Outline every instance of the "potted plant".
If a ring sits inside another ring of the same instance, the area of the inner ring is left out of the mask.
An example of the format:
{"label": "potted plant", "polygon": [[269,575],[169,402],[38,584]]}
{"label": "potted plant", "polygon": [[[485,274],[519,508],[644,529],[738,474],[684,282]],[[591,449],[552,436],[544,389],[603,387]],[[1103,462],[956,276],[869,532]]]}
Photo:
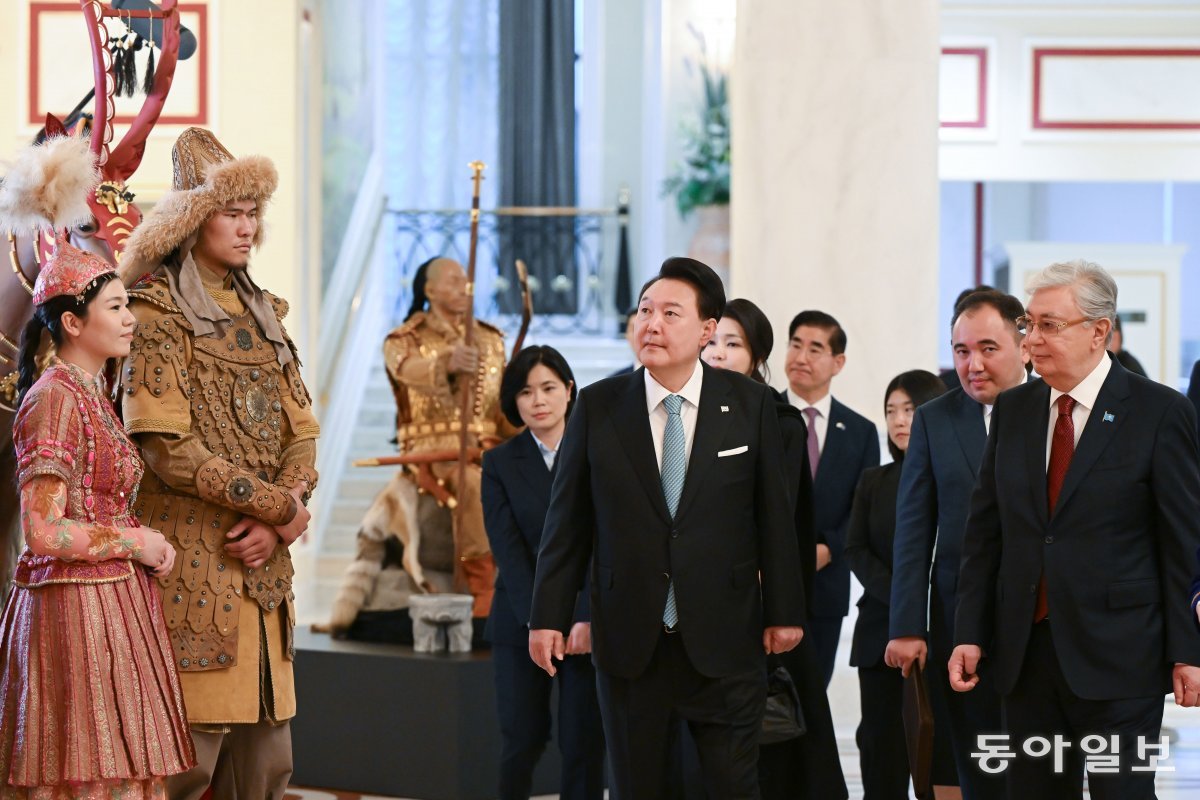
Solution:
{"label": "potted plant", "polygon": [[703,90],[702,103],[698,113],[683,120],[680,127],[683,150],[682,160],[663,184],[663,196],[673,195],[680,214],[686,219],[695,212],[698,224],[689,249],[688,255],[704,262],[723,273],[729,268],[730,142],[729,111],[726,74],[708,63],[703,36],[693,28],[692,32],[698,41],[702,58],[698,65]]}

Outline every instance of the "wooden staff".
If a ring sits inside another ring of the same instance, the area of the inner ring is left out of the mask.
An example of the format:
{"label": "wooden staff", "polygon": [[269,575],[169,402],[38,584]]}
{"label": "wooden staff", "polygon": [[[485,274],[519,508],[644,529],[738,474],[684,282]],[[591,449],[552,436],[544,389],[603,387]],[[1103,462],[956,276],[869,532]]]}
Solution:
{"label": "wooden staff", "polygon": [[[474,318],[474,297],[482,173],[486,165],[480,161],[472,161],[469,166],[473,172],[473,191],[470,218],[470,237],[466,292],[469,299],[463,320],[464,328],[464,345],[469,348],[475,344]],[[478,374],[478,367],[475,374],[465,377],[460,408],[460,423],[461,427],[457,474],[456,493],[461,494],[464,487],[468,458],[471,412],[474,400],[475,384]],[[455,535],[455,546],[456,564],[462,560],[460,539],[465,513],[465,506],[462,502],[455,504],[456,528],[460,535]]]}

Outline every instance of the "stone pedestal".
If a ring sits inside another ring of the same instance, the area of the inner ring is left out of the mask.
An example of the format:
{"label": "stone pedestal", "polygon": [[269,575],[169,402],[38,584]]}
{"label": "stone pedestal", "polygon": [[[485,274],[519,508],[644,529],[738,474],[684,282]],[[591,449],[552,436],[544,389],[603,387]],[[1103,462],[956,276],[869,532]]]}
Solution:
{"label": "stone pedestal", "polygon": [[[412,647],[339,641],[297,627],[295,673],[299,712],[292,722],[294,766],[293,784],[423,800],[488,800],[497,794],[501,743],[490,652],[427,655],[415,653]],[[534,774],[534,794],[552,794],[559,791],[560,757],[552,739]]]}
{"label": "stone pedestal", "polygon": [[801,309],[818,308],[836,316],[848,333],[847,366],[834,383],[833,393],[859,411],[881,422],[884,388],[893,375],[912,368],[937,369],[937,337],[948,335],[949,321],[938,318],[938,117],[939,3],[935,0],[882,3],[875,0],[740,0],[737,10],[737,34],[732,75],[732,297],[746,297],[761,306],[774,324],[777,345],[770,366],[780,386],[788,322]]}

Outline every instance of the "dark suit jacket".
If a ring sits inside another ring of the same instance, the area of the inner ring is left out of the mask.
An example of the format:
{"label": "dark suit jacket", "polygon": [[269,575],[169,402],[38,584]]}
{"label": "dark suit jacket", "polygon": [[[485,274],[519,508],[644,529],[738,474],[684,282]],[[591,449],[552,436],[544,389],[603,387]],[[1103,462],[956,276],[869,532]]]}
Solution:
{"label": "dark suit jacket", "polygon": [[815,546],[817,542],[814,516],[812,478],[807,451],[807,426],[802,413],[788,402],[783,394],[779,392],[777,408],[784,449],[788,487],[794,492],[793,498],[794,518],[801,568],[800,572],[805,592],[805,607],[811,609],[813,601],[813,588],[816,570]]}
{"label": "dark suit jacket", "polygon": [[763,666],[763,626],[801,626],[805,619],[797,547],[782,463],[783,455],[776,403],[769,388],[741,375],[704,366],[700,404],[685,482],[674,520],[665,503],[647,412],[644,370],[594,383],[580,392],[563,440],[537,566],[530,627],[537,629],[562,629],[569,617],[573,600],[590,562],[592,571],[591,615],[595,666],[616,677],[635,678],[646,669],[662,634],[662,618],[669,582],[674,581],[680,636],[694,668],[708,677],[723,677]]}
{"label": "dark suit jacket", "polygon": [[1186,605],[1179,600],[1191,580],[1191,562],[1200,540],[1200,474],[1194,410],[1180,393],[1130,373],[1114,361],[1078,442],[1052,518],[1047,509],[1046,468],[1050,387],[1039,379],[1003,393],[996,403],[967,527],[959,585],[956,642],[978,644],[995,641],[987,655],[1000,694],[1010,693],[1018,679],[1030,635],[1039,579],[1044,570],[1048,592],[1050,628],[1059,662],[1071,690],[1081,698],[1096,700],[1148,697],[1169,691],[1173,663],[1200,664],[1200,642]]}
{"label": "dark suit jacket", "polygon": [[849,567],[844,558],[845,537],[856,487],[864,469],[880,465],[879,432],[874,424],[833,398],[831,406],[825,440],[813,486],[814,514],[817,542],[828,545],[831,552],[831,563],[816,574],[810,617],[837,617],[847,615],[849,607]]}
{"label": "dark suit jacket", "polygon": [[900,479],[896,521],[890,619],[890,638],[926,635],[929,590],[931,580],[945,606],[946,620],[953,620],[963,539],[971,496],[987,438],[982,405],[958,388],[917,408]]}
{"label": "dark suit jacket", "polygon": [[893,542],[896,524],[896,507],[902,464],[894,462],[883,466],[867,469],[863,474],[856,492],[846,540],[845,559],[865,589],[858,605],[859,612],[853,635],[850,666],[873,667],[881,664],[888,641],[889,606],[893,582]]}
{"label": "dark suit jacket", "polygon": [[[1200,627],[1200,619],[1196,618],[1196,611],[1198,606],[1200,606],[1200,574],[1199,573],[1193,582],[1189,593],[1191,614],[1199,629]],[[1197,561],[1200,561],[1200,550],[1198,550],[1196,555]]]}
{"label": "dark suit jacket", "polygon": [[1194,363],[1190,377],[1187,392],[1187,397],[1191,402],[1196,412],[1198,417],[1200,417],[1200,359]]}
{"label": "dark suit jacket", "polygon": [[[485,526],[494,559],[498,568],[492,605],[485,630],[487,639],[496,644],[527,646],[535,564],[550,497],[553,473],[548,469],[531,433],[527,430],[484,454],[481,489]],[[582,591],[571,622],[588,621],[587,592]]]}

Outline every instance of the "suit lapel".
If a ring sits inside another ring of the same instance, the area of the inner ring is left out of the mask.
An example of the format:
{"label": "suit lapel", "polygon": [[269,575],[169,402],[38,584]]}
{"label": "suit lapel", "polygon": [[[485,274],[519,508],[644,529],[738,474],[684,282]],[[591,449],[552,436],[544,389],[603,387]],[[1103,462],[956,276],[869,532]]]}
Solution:
{"label": "suit lapel", "polygon": [[671,520],[663,493],[659,467],[657,463],[646,403],[644,368],[640,368],[627,378],[627,386],[609,413],[616,435],[640,483],[660,516],[669,524]]}
{"label": "suit lapel", "polygon": [[978,475],[979,467],[986,441],[987,433],[983,417],[983,406],[964,391],[961,395],[956,412],[952,420],[953,428],[967,462],[973,474]]}
{"label": "suit lapel", "polygon": [[848,431],[845,422],[847,416],[845,408],[838,400],[832,399],[824,444],[822,446],[813,490],[818,493],[829,488],[829,481],[836,480],[838,476],[847,474],[841,467],[841,462],[850,457],[850,450],[845,441]]}
{"label": "suit lapel", "polygon": [[715,461],[717,452],[732,419],[732,414],[721,411],[721,407],[730,407],[730,411],[744,413],[746,409],[733,409],[726,400],[729,390],[729,383],[719,371],[705,365],[703,369],[703,381],[696,425],[687,471],[676,518],[681,518],[696,494],[706,473]]}
{"label": "suit lapel", "polygon": [[1049,420],[1049,403],[1050,387],[1043,382],[1037,386],[1036,390],[1030,392],[1029,405],[1025,410],[1025,418],[1033,421],[1026,427],[1026,440],[1027,472],[1029,476],[1035,509],[1043,523],[1049,518],[1046,480],[1047,468],[1047,436]]}
{"label": "suit lapel", "polygon": [[[1073,455],[1059,495],[1057,507],[1060,511],[1122,426],[1126,417],[1126,406],[1123,401],[1129,397],[1128,376],[1114,359],[1110,372],[1101,388],[1094,407],[1090,412],[1078,444]],[[1111,415],[1110,421],[1105,421],[1105,414]]]}
{"label": "suit lapel", "polygon": [[518,472],[531,489],[543,508],[547,508],[553,476],[552,472],[545,467],[545,462],[532,434],[527,430],[522,434],[517,450],[514,454],[515,465]]}

